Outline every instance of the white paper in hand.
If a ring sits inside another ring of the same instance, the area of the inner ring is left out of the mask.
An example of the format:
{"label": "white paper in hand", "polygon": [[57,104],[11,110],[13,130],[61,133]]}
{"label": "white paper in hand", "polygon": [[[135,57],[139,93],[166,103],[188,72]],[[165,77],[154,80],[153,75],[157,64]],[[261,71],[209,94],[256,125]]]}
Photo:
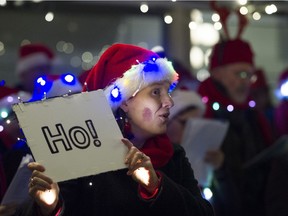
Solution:
{"label": "white paper in hand", "polygon": [[28,190],[28,185],[32,172],[28,169],[27,165],[28,163],[33,161],[33,159],[31,155],[27,154],[27,155],[23,157],[17,170],[2,200],[1,205],[6,205],[11,203],[15,203],[20,204],[24,201],[29,197]]}
{"label": "white paper in hand", "polygon": [[122,134],[102,89],[97,91],[85,92],[77,94],[38,101],[31,103],[22,103],[14,105],[13,109],[16,113],[18,120],[26,138],[35,160],[43,165],[46,169],[45,174],[50,177],[56,182],[87,176],[118,169],[125,168],[124,159],[127,149],[125,145],[121,142]]}
{"label": "white paper in hand", "polygon": [[187,121],[182,141],[182,145],[185,150],[190,163],[194,171],[195,178],[197,179],[200,185],[205,187],[210,185],[213,172],[212,167],[208,164],[204,162],[204,158],[205,154],[208,150],[215,150],[219,149],[226,134],[229,124],[228,122],[224,122],[216,120],[200,118],[194,118]]}

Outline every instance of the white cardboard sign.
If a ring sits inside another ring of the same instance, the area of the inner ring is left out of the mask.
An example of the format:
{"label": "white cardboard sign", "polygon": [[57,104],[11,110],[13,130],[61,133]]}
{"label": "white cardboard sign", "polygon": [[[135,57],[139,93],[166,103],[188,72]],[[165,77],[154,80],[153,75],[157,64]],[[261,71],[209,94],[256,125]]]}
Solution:
{"label": "white cardboard sign", "polygon": [[30,103],[21,103],[13,105],[13,109],[17,116],[20,125],[26,138],[35,160],[45,166],[47,175],[57,182],[119,169],[125,168],[124,158],[128,148],[121,142],[122,135],[108,102],[104,95],[103,90],[96,91],[86,92],[63,97],[58,97]]}

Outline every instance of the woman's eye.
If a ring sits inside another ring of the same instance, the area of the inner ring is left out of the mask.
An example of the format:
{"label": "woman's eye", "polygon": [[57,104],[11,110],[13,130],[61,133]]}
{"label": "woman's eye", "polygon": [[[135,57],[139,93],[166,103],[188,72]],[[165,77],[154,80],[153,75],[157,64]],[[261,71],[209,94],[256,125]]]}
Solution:
{"label": "woman's eye", "polygon": [[152,93],[154,94],[152,95],[159,95],[160,93],[160,89],[154,89]]}

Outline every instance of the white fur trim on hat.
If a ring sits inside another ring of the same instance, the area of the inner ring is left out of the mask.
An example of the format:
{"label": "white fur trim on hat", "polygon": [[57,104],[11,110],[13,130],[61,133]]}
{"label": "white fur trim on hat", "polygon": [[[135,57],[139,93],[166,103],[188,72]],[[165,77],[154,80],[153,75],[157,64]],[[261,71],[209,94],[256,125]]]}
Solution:
{"label": "white fur trim on hat", "polygon": [[201,116],[203,115],[206,109],[206,107],[199,94],[193,91],[189,90],[180,90],[176,89],[171,95],[174,102],[174,106],[170,109],[170,113],[169,118],[171,119],[177,115],[182,111],[183,111],[187,108],[191,107],[195,107],[199,109],[201,112]]}
{"label": "white fur trim on hat", "polygon": [[51,64],[51,59],[46,55],[42,53],[35,53],[25,57],[23,57],[18,61],[16,70],[16,74],[21,74],[27,70],[33,67],[34,67],[47,64]]}
{"label": "white fur trim on hat", "polygon": [[54,80],[51,88],[46,94],[47,99],[48,98],[65,95],[65,94],[78,93],[82,91],[82,86],[78,79],[74,80],[76,81],[76,83],[72,85],[66,84],[60,79]]}
{"label": "white fur trim on hat", "polygon": [[[106,87],[104,91],[105,95],[108,100],[113,111],[114,111],[120,106],[123,101],[128,99],[131,97],[136,95],[138,91],[139,91],[151,84],[157,82],[164,81],[166,80],[172,84],[176,85],[178,79],[178,75],[174,69],[171,62],[164,58],[159,58],[154,61],[150,61],[145,63],[140,63],[137,65],[133,65],[129,70],[124,73],[122,77],[117,79],[112,85]],[[155,70],[145,71],[147,64],[155,65],[158,68]],[[115,89],[117,96],[119,93],[119,99],[114,100],[112,96]]]}

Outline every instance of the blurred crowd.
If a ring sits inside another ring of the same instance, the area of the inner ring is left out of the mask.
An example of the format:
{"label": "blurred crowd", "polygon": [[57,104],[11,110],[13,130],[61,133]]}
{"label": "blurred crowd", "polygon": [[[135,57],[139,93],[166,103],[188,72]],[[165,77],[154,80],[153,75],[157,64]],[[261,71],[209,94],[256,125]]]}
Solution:
{"label": "blurred crowd", "polygon": [[[210,75],[206,80],[200,82],[196,79],[191,70],[184,67],[179,60],[171,59],[174,67],[179,75],[179,81],[175,91],[170,94],[175,103],[170,112],[167,134],[172,142],[181,145],[185,142],[183,135],[188,121],[195,119],[209,119],[229,123],[228,129],[218,149],[208,149],[202,160],[213,169],[213,175],[209,185],[199,185],[204,195],[204,189],[209,188],[212,195],[209,200],[213,206],[216,216],[264,216],[282,216],[287,215],[288,209],[286,202],[288,198],[288,172],[287,149],[280,147],[287,143],[288,127],[288,69],[283,70],[279,75],[277,90],[278,104],[274,104],[271,98],[272,90],[267,81],[265,69],[255,64],[254,57],[260,54],[254,53],[251,43],[239,38],[222,40],[214,46],[210,59],[209,69]],[[7,86],[1,82],[0,92],[0,202],[3,197],[16,171],[23,156],[31,153],[12,109],[13,104],[21,102],[31,102],[59,96],[81,92],[90,71],[85,71],[78,77],[70,73],[57,74],[53,73],[53,61],[55,54],[52,49],[41,43],[23,45],[19,49],[19,57],[15,74],[19,83],[14,86]],[[15,211],[15,203],[0,205],[0,215],[13,215]],[[170,59],[162,46],[151,49],[161,57]],[[264,151],[268,152],[266,157],[258,157]],[[208,132],[204,135],[210,137]],[[276,147],[281,150],[275,151]]]}

